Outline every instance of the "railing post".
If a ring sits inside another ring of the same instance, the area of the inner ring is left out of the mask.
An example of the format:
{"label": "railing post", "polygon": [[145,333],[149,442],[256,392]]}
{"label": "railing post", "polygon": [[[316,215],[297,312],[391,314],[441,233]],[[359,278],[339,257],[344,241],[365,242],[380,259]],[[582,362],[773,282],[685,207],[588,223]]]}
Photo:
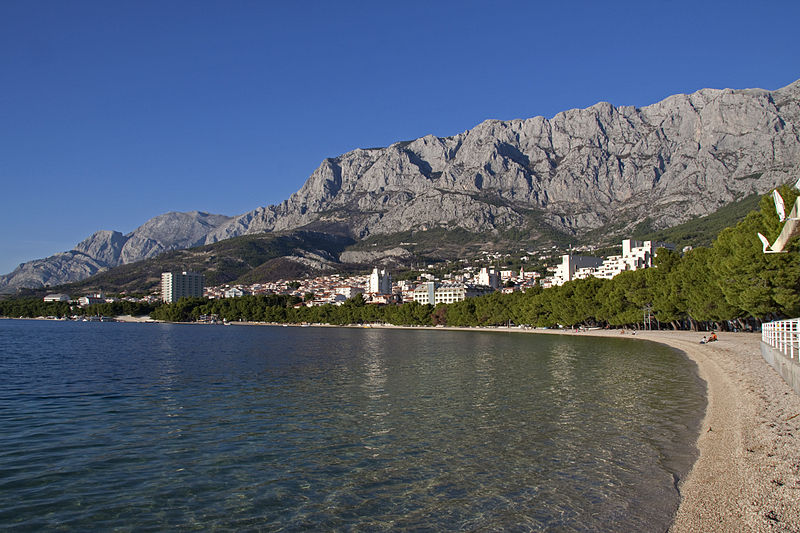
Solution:
{"label": "railing post", "polygon": [[792,360],[796,357],[800,360],[800,318],[795,318],[762,324],[762,342],[779,351]]}

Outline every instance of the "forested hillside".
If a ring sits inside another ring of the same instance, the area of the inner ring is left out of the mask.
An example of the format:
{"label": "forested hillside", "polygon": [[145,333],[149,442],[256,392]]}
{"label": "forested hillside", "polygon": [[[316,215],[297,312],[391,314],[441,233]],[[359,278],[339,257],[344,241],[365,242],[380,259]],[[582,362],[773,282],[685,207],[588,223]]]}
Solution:
{"label": "forested hillside", "polygon": [[[367,305],[359,295],[340,306],[326,305],[315,307],[300,306],[300,298],[288,296],[252,296],[222,300],[186,299],[154,309],[150,315],[156,319],[172,321],[195,321],[200,315],[217,314],[220,319],[286,323],[310,322],[315,323],[349,324],[382,322],[401,325],[485,326],[510,324],[543,327],[607,326],[642,327],[648,315],[651,328],[744,328],[769,319],[800,316],[800,267],[798,239],[790,243],[786,254],[764,254],[756,233],[763,232],[772,242],[782,227],[775,213],[771,195],[760,199],[759,208],[751,212],[739,223],[722,231],[710,247],[699,247],[683,254],[661,248],[656,259],[656,268],[623,273],[610,280],[589,278],[546,289],[536,288],[507,295],[498,293],[435,307],[413,303],[385,306]],[[52,310],[37,299],[27,302],[14,300],[0,303],[0,314],[7,316],[34,316],[38,312],[60,316],[68,312],[64,304],[53,304]],[[789,206],[794,203],[798,193],[783,186],[780,191]]]}

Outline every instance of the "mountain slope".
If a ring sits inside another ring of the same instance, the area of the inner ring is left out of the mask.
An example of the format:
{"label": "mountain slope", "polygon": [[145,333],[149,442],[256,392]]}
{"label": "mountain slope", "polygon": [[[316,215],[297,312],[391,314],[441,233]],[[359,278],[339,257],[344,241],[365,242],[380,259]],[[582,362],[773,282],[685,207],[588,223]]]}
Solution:
{"label": "mountain slope", "polygon": [[614,222],[623,231],[648,217],[655,228],[664,228],[712,212],[721,206],[754,193],[761,193],[796,176],[800,159],[800,81],[779,90],[702,90],[690,95],[677,95],[645,108],[619,107],[602,102],[590,108],[566,111],[549,120],[542,117],[523,120],[485,122],[464,133],[450,138],[426,137],[381,149],[357,150],[323,162],[298,192],[280,205],[257,209],[230,221],[211,233],[209,239],[221,239],[238,234],[286,229],[311,224],[345,224],[356,238],[435,226],[458,227],[471,231],[489,231],[524,223],[523,210],[539,210],[544,221],[555,229],[579,235]]}
{"label": "mountain slope", "polygon": [[73,294],[82,294],[93,291],[122,292],[147,292],[156,289],[160,282],[161,273],[165,271],[196,270],[204,273],[206,285],[217,285],[241,280],[246,281],[253,272],[261,272],[260,281],[276,280],[284,276],[282,271],[289,270],[298,278],[307,273],[333,270],[339,253],[348,245],[353,243],[352,239],[305,231],[295,231],[243,236],[208,245],[181,250],[173,250],[148,259],[115,267],[78,282],[63,286],[58,289]]}
{"label": "mountain slope", "polygon": [[98,231],[80,243],[71,251],[54,255],[48,258],[23,263],[9,274],[0,277],[0,288],[37,287],[67,283],[81,280],[109,268],[154,257],[166,251],[187,248],[204,244],[208,233],[230,221],[231,217],[194,211],[187,213],[170,212],[153,218],[126,236],[117,231]]}
{"label": "mountain slope", "polygon": [[0,288],[60,283],[85,276],[87,272],[154,256],[167,250],[212,243],[236,236],[301,228],[346,235],[358,240],[406,232],[456,228],[488,239],[522,230],[532,238],[554,232],[575,237],[598,235],[615,238],[631,232],[646,221],[649,230],[664,229],[713,212],[723,206],[796,179],[800,171],[800,85],[799,81],[776,91],[703,89],[690,95],[676,95],[644,108],[615,107],[607,103],[561,112],[551,119],[541,117],[508,121],[489,120],[461,134],[446,138],[428,136],[378,149],[359,149],[324,161],[298,192],[279,205],[262,207],[235,217],[194,213],[171,213],[151,220],[129,235],[100,231],[76,247],[73,267],[65,254],[25,264],[0,280]]}

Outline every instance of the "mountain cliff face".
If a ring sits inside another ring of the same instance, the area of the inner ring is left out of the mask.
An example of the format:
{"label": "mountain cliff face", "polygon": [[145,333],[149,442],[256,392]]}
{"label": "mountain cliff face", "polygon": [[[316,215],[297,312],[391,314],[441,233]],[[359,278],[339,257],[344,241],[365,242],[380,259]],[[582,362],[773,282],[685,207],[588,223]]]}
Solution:
{"label": "mountain cliff face", "polygon": [[9,274],[0,277],[0,288],[30,287],[35,288],[78,281],[112,267],[154,257],[165,251],[187,248],[204,244],[208,234],[232,219],[227,216],[196,212],[184,213],[171,212],[155,217],[127,235],[114,231],[98,231],[80,243],[71,251],[22,264]]}
{"label": "mountain cliff face", "polygon": [[656,228],[667,227],[709,213],[730,202],[754,192],[763,193],[797,175],[800,154],[800,80],[778,91],[705,89],[690,95],[676,95],[646,108],[616,107],[606,103],[560,113],[550,120],[540,117],[525,120],[487,121],[462,134],[447,138],[429,136],[380,149],[357,150],[323,162],[300,190],[280,205],[261,208],[230,221],[210,234],[209,239],[323,223],[346,225],[358,237],[436,226],[459,227],[473,231],[486,231],[524,223],[526,213],[538,211],[551,227],[577,235],[612,223],[632,226],[648,217]]}
{"label": "mountain cliff face", "polygon": [[211,243],[240,235],[304,227],[348,233],[355,238],[436,227],[459,228],[482,233],[536,222],[576,236],[602,227],[618,234],[647,219],[655,228],[669,227],[707,213],[752,193],[764,193],[779,184],[795,180],[800,172],[800,80],[777,91],[704,89],[690,95],[676,95],[644,108],[615,107],[607,103],[566,111],[553,117],[506,121],[489,120],[464,133],[448,138],[429,136],[379,149],[359,149],[324,161],[299,191],[279,205],[263,207],[236,217],[190,213],[170,213],[153,219],[126,237],[116,232],[99,232],[77,246],[68,260],[64,254],[25,264],[7,276],[0,277],[0,286],[29,286],[33,283],[62,283],[83,278],[96,264],[103,268],[151,257],[165,250]]}

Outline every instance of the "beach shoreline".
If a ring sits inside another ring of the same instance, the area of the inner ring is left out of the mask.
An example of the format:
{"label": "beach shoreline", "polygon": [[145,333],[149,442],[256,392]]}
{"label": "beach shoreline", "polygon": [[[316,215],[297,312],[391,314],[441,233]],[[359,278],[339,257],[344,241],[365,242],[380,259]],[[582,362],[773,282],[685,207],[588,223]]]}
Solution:
{"label": "beach shoreline", "polygon": [[[482,331],[632,338],[660,343],[675,348],[696,364],[699,377],[706,383],[707,405],[696,444],[699,455],[685,479],[679,480],[680,504],[670,529],[672,533],[693,532],[751,532],[800,531],[800,439],[800,397],[762,357],[760,349],[761,338],[759,333],[720,333],[717,343],[700,344],[703,333],[684,331],[629,331],[597,329],[585,331],[502,328],[421,327],[384,325],[364,325],[351,327],[419,330]],[[233,325],[282,325],[241,322]],[[340,327],[319,324],[313,326]]]}
{"label": "beach shoreline", "polygon": [[594,330],[576,333],[570,331],[546,330],[538,333],[634,338],[656,342],[678,349],[696,364],[699,377],[706,382],[707,406],[696,445],[700,455],[686,477],[678,483],[681,500],[670,532],[751,532],[800,531],[800,434],[800,398],[774,369],[763,359],[760,349],[761,338],[759,333],[720,333],[717,343],[700,344],[703,333],[683,331],[638,331],[635,336],[620,334],[620,330]]}

